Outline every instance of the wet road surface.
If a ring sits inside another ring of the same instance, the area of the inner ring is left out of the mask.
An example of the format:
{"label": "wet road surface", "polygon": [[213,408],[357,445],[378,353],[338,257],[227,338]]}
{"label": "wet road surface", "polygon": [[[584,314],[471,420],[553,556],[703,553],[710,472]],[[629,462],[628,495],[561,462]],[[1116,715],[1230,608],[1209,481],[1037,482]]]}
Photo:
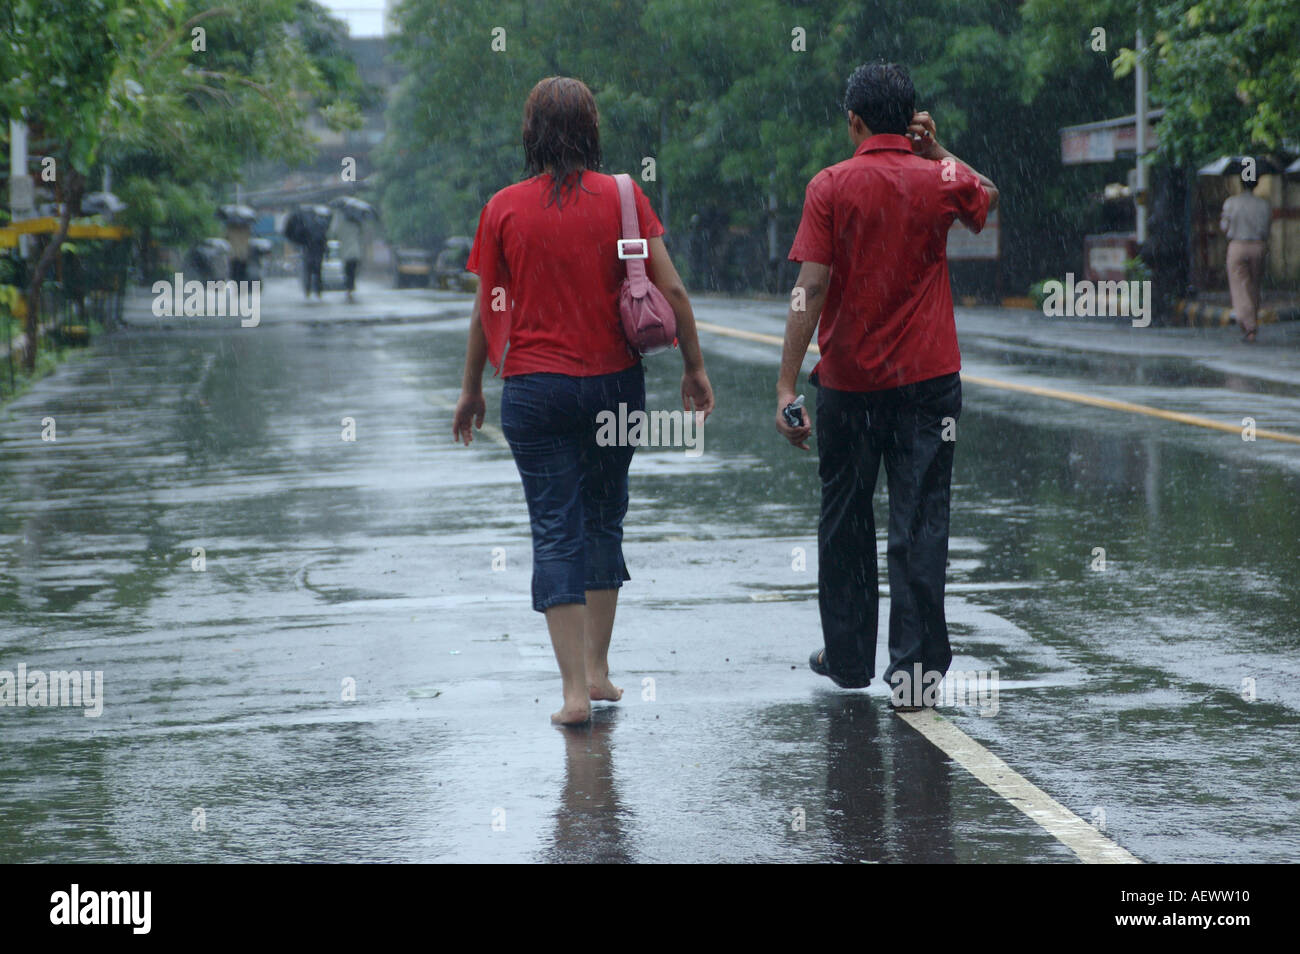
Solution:
{"label": "wet road surface", "polygon": [[[132,330],[105,338],[7,408],[0,426],[0,670],[103,670],[103,715],[91,719],[73,707],[0,708],[0,861],[530,861],[1077,861],[1068,848],[887,711],[887,688],[841,693],[805,667],[819,636],[816,599],[816,458],[781,443],[770,420],[777,350],[761,342],[702,336],[719,404],[698,459],[677,448],[641,448],[634,462],[626,554],[633,579],[623,590],[611,662],[624,702],[598,708],[590,730],[552,729],[560,683],[541,616],[529,609],[529,529],[518,477],[498,432],[500,380],[487,381],[488,426],[469,450],[449,440],[467,326],[465,297],[365,287],[362,305],[302,305],[289,282],[268,285],[258,328],[223,319],[152,319],[144,297]],[[1144,861],[1292,861],[1298,856],[1296,744],[1300,705],[1300,532],[1300,447],[967,384],[957,440],[948,612],[957,670],[998,670],[997,714],[945,707],[944,716],[1070,810]],[[1249,350],[1228,331],[1133,329],[978,309],[958,312],[966,373],[1061,388],[1300,434],[1297,340],[1289,328],[1267,327],[1283,344]],[[702,298],[700,320],[779,336],[782,304]],[[675,408],[680,361],[667,355],[648,360],[648,407]],[[54,418],[57,440],[42,440],[43,418]]]}

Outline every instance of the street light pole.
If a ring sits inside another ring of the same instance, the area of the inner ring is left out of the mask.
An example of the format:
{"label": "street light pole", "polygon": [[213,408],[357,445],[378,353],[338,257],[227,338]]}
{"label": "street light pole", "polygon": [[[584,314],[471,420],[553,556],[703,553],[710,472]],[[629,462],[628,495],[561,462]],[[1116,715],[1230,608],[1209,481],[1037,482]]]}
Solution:
{"label": "street light pole", "polygon": [[1145,42],[1143,32],[1139,25],[1136,35],[1136,64],[1135,71],[1136,103],[1135,111],[1136,133],[1135,201],[1136,223],[1136,239],[1139,247],[1147,240],[1147,211],[1148,191],[1147,168],[1144,158],[1147,151],[1147,77],[1145,61]]}

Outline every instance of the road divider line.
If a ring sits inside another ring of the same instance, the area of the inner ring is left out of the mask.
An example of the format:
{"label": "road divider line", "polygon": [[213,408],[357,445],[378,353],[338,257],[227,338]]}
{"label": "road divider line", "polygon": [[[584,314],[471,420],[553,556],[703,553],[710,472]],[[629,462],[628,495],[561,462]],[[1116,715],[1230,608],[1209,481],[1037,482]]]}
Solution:
{"label": "road divider line", "polygon": [[[1219,421],[1195,415],[1172,411],[1140,404],[1041,386],[1007,381],[962,373],[962,381],[996,389],[1010,391],[1124,412],[1240,435],[1242,431],[1242,425]],[[697,327],[701,330],[738,339],[773,345],[780,347],[784,344],[783,338],[775,335],[738,329],[709,322],[697,321]],[[1300,445],[1300,436],[1266,429],[1256,429],[1254,433],[1257,439],[1264,439]],[[808,350],[812,353],[820,354],[818,346],[813,343]]]}
{"label": "road divider line", "polygon": [[948,720],[931,710],[897,714],[933,744],[989,788],[1023,813],[1076,854],[1085,864],[1141,864],[1140,860],[1026,779]]}

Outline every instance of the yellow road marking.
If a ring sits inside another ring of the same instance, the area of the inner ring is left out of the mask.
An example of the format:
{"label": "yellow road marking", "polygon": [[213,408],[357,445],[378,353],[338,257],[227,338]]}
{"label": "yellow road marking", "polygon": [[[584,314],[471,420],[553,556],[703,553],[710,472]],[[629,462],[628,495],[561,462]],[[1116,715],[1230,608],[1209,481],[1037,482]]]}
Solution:
{"label": "yellow road marking", "polygon": [[[962,380],[982,386],[1146,416],[1240,435],[1243,429],[1240,425],[1180,412],[1171,411],[1146,405],[1035,385],[1018,383],[962,373]],[[708,322],[697,321],[697,327],[702,330],[737,339],[780,346],[784,345],[784,338],[774,335],[732,328]],[[1300,444],[1300,436],[1258,428],[1254,433],[1257,438],[1296,444]],[[811,343],[809,350],[812,354],[820,354],[818,346]]]}

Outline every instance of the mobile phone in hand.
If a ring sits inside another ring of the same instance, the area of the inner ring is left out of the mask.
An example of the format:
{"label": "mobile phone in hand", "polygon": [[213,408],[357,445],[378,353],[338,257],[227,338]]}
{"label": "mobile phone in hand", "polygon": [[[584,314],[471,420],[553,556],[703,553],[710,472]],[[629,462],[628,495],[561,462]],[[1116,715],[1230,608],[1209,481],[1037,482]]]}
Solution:
{"label": "mobile phone in hand", "polygon": [[803,419],[801,411],[804,405],[804,395],[800,394],[797,398],[782,409],[782,414],[787,425],[793,428],[797,428],[803,426]]}

